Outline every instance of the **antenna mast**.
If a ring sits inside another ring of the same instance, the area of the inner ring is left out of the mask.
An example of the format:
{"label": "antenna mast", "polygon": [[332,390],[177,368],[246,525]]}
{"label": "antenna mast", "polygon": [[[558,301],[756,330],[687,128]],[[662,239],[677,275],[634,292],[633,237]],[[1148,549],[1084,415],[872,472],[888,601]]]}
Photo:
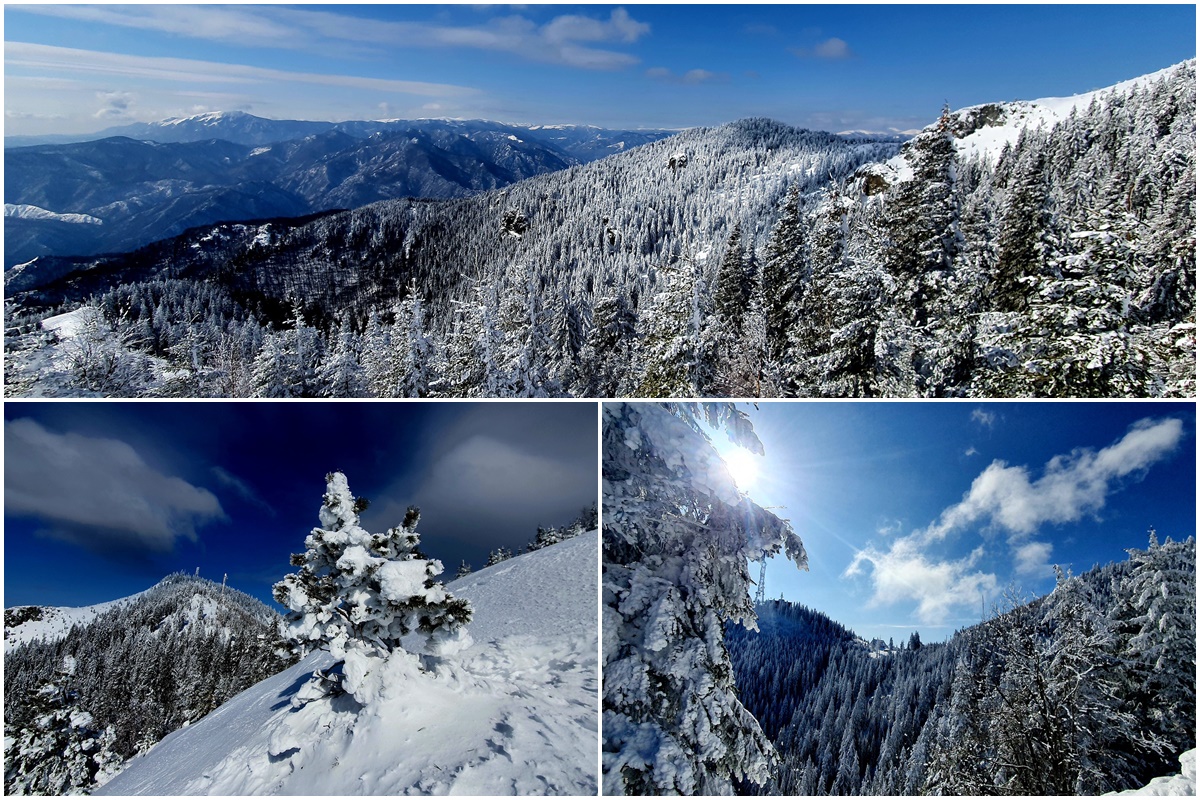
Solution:
{"label": "antenna mast", "polygon": [[755,594],[754,601],[757,605],[765,602],[765,588],[766,566],[767,561],[765,555],[760,562],[760,569],[759,578]]}

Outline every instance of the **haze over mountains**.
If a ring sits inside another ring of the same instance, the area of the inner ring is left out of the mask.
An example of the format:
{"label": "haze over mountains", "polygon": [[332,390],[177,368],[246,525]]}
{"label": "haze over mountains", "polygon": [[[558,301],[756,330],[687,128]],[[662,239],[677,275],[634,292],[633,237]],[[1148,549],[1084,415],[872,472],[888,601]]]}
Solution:
{"label": "haze over mountains", "polygon": [[239,111],[112,128],[78,142],[13,147],[29,138],[9,137],[5,152],[5,268],[42,256],[122,252],[212,222],[298,216],[338,208],[354,208],[388,198],[451,198],[508,185],[525,178],[579,164],[671,135],[669,131],[616,131],[584,126],[515,126],[483,121],[423,120],[360,121],[335,123],[262,119]]}

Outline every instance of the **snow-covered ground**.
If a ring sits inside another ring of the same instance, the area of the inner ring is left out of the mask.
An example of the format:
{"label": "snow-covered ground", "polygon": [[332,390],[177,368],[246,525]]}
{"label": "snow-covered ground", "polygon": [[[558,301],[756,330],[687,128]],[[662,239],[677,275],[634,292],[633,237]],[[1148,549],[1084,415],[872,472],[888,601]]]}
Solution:
{"label": "snow-covered ground", "polygon": [[1196,796],[1196,749],[1183,752],[1180,756],[1180,764],[1181,770],[1179,774],[1155,778],[1142,788],[1110,793],[1112,795],[1176,796]]}
{"label": "snow-covered ground", "polygon": [[291,701],[313,670],[330,664],[329,654],[317,651],[297,665],[252,687],[197,723],[170,735],[96,792],[109,795],[245,794],[523,794],[593,795],[597,792],[598,700],[597,532],[593,532],[483,569],[449,585],[454,594],[469,599],[476,610],[469,630],[475,645],[448,660],[434,674],[418,671],[415,657],[399,650],[371,673],[355,677],[362,696],[374,696],[365,707],[348,695],[319,699],[294,709]]}
{"label": "snow-covered ground", "polygon": [[[10,627],[6,625],[4,631],[4,646],[5,652],[23,643],[40,639],[49,642],[57,641],[65,636],[73,626],[87,624],[93,621],[101,614],[117,606],[129,602],[144,593],[139,593],[128,597],[84,607],[53,607],[39,606],[41,614],[39,619],[29,620]],[[24,607],[14,607],[13,611]]]}

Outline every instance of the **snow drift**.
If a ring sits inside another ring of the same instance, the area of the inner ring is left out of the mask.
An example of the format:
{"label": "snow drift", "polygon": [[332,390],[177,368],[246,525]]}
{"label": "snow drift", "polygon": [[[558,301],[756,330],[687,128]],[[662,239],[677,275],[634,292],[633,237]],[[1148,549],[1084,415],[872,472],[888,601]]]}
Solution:
{"label": "snow drift", "polygon": [[350,695],[318,699],[294,707],[293,701],[313,670],[329,666],[332,657],[320,651],[241,694],[199,722],[169,736],[104,786],[98,794],[327,794],[595,794],[597,789],[598,682],[597,567],[598,533],[593,532],[479,571],[449,585],[456,595],[470,600],[476,609],[469,630],[475,644],[429,673],[418,670],[415,656],[400,650],[365,673],[348,663],[347,678],[358,685],[355,696],[372,700],[362,706]]}

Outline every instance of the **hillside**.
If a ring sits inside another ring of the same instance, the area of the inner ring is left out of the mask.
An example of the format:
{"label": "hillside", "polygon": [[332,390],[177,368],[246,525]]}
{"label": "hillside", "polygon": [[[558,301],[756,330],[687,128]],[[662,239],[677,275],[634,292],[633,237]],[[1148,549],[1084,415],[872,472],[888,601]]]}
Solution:
{"label": "hillside", "polygon": [[292,662],[282,640],[280,616],[259,601],[236,590],[197,577],[177,574],[136,595],[86,608],[64,609],[27,606],[6,610],[6,647],[4,664],[5,788],[7,794],[57,794],[87,790],[111,776],[121,761],[147,749],[167,734],[200,718],[240,691]]}
{"label": "hillside", "polygon": [[129,597],[84,607],[16,606],[5,609],[4,624],[4,651],[32,641],[56,642],[66,636],[75,625],[85,626],[106,612],[140,597],[140,593]]}
{"label": "hillside", "polygon": [[1195,543],[1152,540],[1148,550],[1130,550],[1130,561],[1101,566],[1075,578],[1064,577],[1051,595],[997,611],[992,619],[958,632],[946,643],[904,648],[880,659],[846,630],[817,612],[778,600],[759,607],[760,633],[729,626],[726,637],[740,696],[778,749],[782,764],[772,782],[758,790],[765,794],[832,795],[863,794],[1094,794],[1152,784],[1180,789],[1184,781],[1159,779],[1177,770],[1180,756],[1192,747],[1195,728]]}
{"label": "hillside", "polygon": [[597,690],[596,532],[496,564],[447,585],[456,595],[471,600],[476,614],[468,630],[476,643],[432,675],[415,670],[405,653],[388,659],[377,702],[362,708],[349,697],[319,700],[295,709],[289,702],[313,669],[329,664],[329,655],[320,651],[235,697],[206,718],[169,737],[144,756],[131,762],[99,794],[216,794],[594,794],[596,790]]}

